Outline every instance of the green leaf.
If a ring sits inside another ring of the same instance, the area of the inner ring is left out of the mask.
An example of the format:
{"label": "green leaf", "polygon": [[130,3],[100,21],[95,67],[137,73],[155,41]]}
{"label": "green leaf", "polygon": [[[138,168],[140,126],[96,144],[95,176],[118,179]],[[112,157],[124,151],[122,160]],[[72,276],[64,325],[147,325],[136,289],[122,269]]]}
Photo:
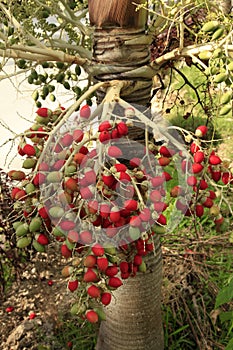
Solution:
{"label": "green leaf", "polygon": [[221,305],[229,302],[232,301],[233,297],[233,278],[232,278],[228,286],[224,287],[219,292],[217,296],[215,304],[215,308],[217,308]]}
{"label": "green leaf", "polygon": [[228,311],[226,312],[222,312],[219,316],[220,320],[222,323],[228,321],[232,320],[233,322],[233,311]]}
{"label": "green leaf", "polygon": [[227,345],[225,349],[226,350],[232,350],[233,348],[233,338],[232,338]]}

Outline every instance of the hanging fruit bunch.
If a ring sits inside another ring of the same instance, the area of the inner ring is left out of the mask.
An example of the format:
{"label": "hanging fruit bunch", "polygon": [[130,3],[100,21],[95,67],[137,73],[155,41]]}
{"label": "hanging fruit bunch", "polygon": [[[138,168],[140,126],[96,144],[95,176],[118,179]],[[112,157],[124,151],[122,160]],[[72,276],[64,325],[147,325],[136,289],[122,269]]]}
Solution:
{"label": "hanging fruit bunch", "polygon": [[[148,138],[148,133],[159,128],[139,110],[119,98],[116,103],[104,103],[94,111],[86,103],[75,114],[60,108],[53,111],[45,107],[40,107],[36,112],[35,123],[22,136],[17,150],[22,158],[22,170],[11,170],[8,174],[14,185],[11,194],[14,204],[12,221],[17,239],[17,247],[24,249],[32,247],[39,252],[44,252],[47,246],[52,240],[56,240],[60,246],[61,254],[68,264],[62,269],[62,274],[67,280],[67,287],[72,292],[78,291],[77,300],[72,307],[71,312],[80,315],[92,323],[105,318],[101,307],[111,303],[112,292],[123,284],[125,279],[135,276],[139,272],[146,273],[146,255],[153,254],[154,249],[153,236],[174,228],[174,223],[181,220],[183,216],[201,217],[207,209],[214,218],[216,225],[221,226],[224,220],[215,202],[217,197],[212,183],[227,186],[233,182],[231,173],[223,167],[223,163],[216,153],[205,148],[204,137],[207,131],[206,126],[200,126],[192,136],[189,132],[190,145],[188,148],[178,141],[179,137],[175,137],[166,130],[162,130],[165,140],[164,145],[158,146]],[[137,124],[145,131],[145,146],[128,138],[129,128]]]}

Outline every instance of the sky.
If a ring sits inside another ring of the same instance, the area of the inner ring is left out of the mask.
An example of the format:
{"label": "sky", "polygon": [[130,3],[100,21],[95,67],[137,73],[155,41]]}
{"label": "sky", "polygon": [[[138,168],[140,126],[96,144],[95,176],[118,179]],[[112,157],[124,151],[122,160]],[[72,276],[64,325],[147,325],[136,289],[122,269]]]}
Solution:
{"label": "sky", "polygon": [[[36,115],[35,113],[37,108],[32,97],[32,93],[37,86],[28,84],[24,76],[22,75],[15,78],[0,80],[0,158],[0,167],[6,171],[10,169],[21,169],[22,159],[17,153],[17,146],[19,138],[16,138],[15,146],[12,146],[12,142],[8,142],[3,146],[6,141],[25,131],[31,126]],[[63,98],[60,93],[57,101],[53,103],[47,100],[45,101],[44,106],[55,109],[60,103],[66,107],[71,104],[70,97],[64,96]],[[14,64],[9,64],[6,69],[9,74],[14,70]],[[3,124],[7,126],[5,128]],[[14,132],[13,134],[10,130]]]}

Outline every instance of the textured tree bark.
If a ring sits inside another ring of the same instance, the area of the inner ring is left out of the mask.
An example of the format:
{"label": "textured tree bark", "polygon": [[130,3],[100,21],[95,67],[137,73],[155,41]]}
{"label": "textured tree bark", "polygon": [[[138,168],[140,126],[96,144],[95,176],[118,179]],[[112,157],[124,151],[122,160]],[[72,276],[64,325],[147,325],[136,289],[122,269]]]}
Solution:
{"label": "textured tree bark", "polygon": [[114,297],[110,305],[105,308],[106,320],[101,323],[96,350],[163,350],[164,346],[163,335],[161,309],[161,292],[162,266],[161,249],[158,235],[155,240],[155,255],[151,255],[146,259],[148,267],[147,273],[139,273],[134,277],[130,278],[117,290],[113,293]]}

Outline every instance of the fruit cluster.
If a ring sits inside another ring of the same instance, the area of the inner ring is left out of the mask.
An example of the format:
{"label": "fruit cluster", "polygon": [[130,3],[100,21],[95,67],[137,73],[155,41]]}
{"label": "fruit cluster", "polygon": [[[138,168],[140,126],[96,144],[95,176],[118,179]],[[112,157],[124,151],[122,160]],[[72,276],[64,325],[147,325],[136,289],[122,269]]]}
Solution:
{"label": "fruit cluster", "polygon": [[[61,108],[53,111],[41,106],[36,113],[35,124],[26,132],[19,145],[18,152],[23,158],[22,167],[26,170],[11,170],[8,174],[14,183],[10,196],[15,202],[13,210],[14,218],[13,225],[17,239],[18,248],[34,247],[36,251],[43,252],[53,238],[60,244],[61,254],[69,263],[62,269],[62,275],[68,279],[68,289],[72,292],[82,290],[82,298],[72,306],[71,313],[83,315],[90,322],[96,322],[104,316],[99,304],[106,306],[110,303],[113,291],[121,286],[124,280],[140,272],[146,272],[147,268],[143,257],[154,251],[153,235],[166,232],[168,216],[172,221],[172,214],[175,210],[187,216],[201,217],[206,207],[215,219],[216,225],[220,226],[223,222],[220,210],[214,203],[216,195],[211,186],[210,178],[216,183],[220,181],[227,185],[233,182],[231,173],[223,169],[222,161],[213,151],[203,150],[201,141],[208,129],[204,126],[198,126],[187,154],[170,143],[159,146],[149,142],[145,147],[128,139],[128,124],[133,122],[125,117],[129,115],[127,108],[123,112],[123,117],[116,115],[110,120],[99,120],[94,132],[90,129],[95,126],[91,121],[91,108],[85,104],[80,110],[76,121],[72,120],[73,130],[68,124],[68,130],[63,127],[56,131],[56,127],[65,113]],[[134,108],[129,113],[133,114]],[[89,127],[88,131],[85,122]]]}

